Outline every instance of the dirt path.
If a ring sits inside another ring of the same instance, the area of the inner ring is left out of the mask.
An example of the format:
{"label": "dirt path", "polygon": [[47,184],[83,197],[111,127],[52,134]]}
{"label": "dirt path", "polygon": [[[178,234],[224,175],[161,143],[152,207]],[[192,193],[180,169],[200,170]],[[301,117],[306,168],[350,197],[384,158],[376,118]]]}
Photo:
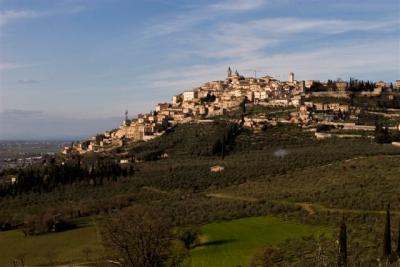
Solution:
{"label": "dirt path", "polygon": [[[363,214],[385,214],[387,210],[370,210],[356,209],[336,208],[332,208],[324,206],[320,204],[307,203],[299,202],[294,202],[292,203],[300,206],[306,210],[309,208],[315,211],[314,214],[319,211],[323,212],[325,211],[339,213],[344,213]],[[391,210],[392,215],[393,214],[400,214],[400,211],[395,211]],[[310,211],[309,214],[311,215]]]}
{"label": "dirt path", "polygon": [[[357,209],[335,208],[327,207],[323,205],[317,203],[301,202],[296,202],[282,201],[278,200],[273,202],[286,205],[299,206],[304,210],[311,216],[316,214],[319,212],[347,213],[360,214],[385,214],[387,210],[369,210]],[[253,197],[246,197],[234,195],[223,193],[210,193],[205,195],[208,197],[217,198],[231,200],[235,200],[251,202],[256,202],[260,200]],[[393,211],[392,209],[391,214],[400,214],[400,211]]]}
{"label": "dirt path", "polygon": [[235,200],[239,200],[244,201],[255,202],[259,200],[257,198],[249,197],[236,196],[223,193],[210,193],[205,195],[208,197],[219,198],[224,199]]}

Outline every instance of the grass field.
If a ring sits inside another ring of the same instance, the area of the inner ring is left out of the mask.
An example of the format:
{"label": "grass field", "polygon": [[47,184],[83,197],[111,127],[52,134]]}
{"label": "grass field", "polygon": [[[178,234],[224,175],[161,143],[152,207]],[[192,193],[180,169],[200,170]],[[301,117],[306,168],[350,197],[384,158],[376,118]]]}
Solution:
{"label": "grass field", "polygon": [[82,251],[86,248],[90,248],[89,261],[102,253],[103,249],[101,245],[100,236],[97,232],[94,220],[86,217],[85,219],[77,222],[80,223],[79,228],[59,233],[54,233],[36,236],[24,237],[24,234],[18,230],[0,232],[0,266],[12,266],[13,259],[23,257],[26,265],[49,265],[50,261],[59,263],[74,262],[82,262],[86,261],[86,254]]}
{"label": "grass field", "polygon": [[202,227],[204,238],[202,245],[192,250],[191,255],[191,265],[194,267],[225,267],[248,266],[252,256],[257,250],[267,245],[275,245],[288,239],[294,239],[312,235],[316,236],[322,234],[331,234],[331,229],[326,227],[306,225],[290,221],[285,221],[275,217],[254,217],[222,222],[217,222],[206,225]]}
{"label": "grass field", "polygon": [[[275,245],[288,239],[293,239],[311,235],[330,234],[331,230],[326,227],[306,225],[273,217],[254,217],[222,222],[216,222],[202,226],[202,244],[191,251],[191,265],[196,267],[205,266],[209,267],[218,266],[247,266],[253,254],[266,245]],[[58,263],[71,263],[86,262],[85,248],[90,248],[89,261],[96,260],[99,256],[104,254],[99,235],[96,229],[96,225],[92,218],[84,218],[79,228],[61,233],[55,233],[36,236],[25,237],[21,231],[15,230],[0,233],[0,266],[12,266],[13,259],[20,259],[22,254],[26,265],[49,265],[51,261]]]}

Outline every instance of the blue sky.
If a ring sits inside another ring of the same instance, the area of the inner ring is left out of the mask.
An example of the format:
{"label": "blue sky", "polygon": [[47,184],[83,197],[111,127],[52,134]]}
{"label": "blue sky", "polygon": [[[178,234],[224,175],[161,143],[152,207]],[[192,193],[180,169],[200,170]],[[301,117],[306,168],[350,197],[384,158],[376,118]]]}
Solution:
{"label": "blue sky", "polygon": [[371,1],[339,0],[218,0],[210,1],[132,0],[0,0],[0,139],[21,138],[47,138],[84,137],[113,127],[117,127],[126,108],[133,115],[151,110],[157,102],[168,101],[172,95],[210,80],[224,79],[228,65],[247,75],[252,75],[255,69],[259,75],[267,74],[286,79],[288,71],[294,71],[297,79],[330,79],[355,77],[363,79],[393,81],[400,78],[400,0]]}

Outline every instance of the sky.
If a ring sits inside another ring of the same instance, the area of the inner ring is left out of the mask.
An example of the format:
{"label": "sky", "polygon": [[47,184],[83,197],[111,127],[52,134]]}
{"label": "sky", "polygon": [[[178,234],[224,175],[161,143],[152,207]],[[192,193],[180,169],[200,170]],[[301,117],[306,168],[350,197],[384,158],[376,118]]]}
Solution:
{"label": "sky", "polygon": [[400,78],[400,1],[394,0],[214,0],[206,1],[164,0],[0,0],[0,139],[80,139],[119,126],[127,109],[130,116],[151,111],[156,103],[169,101],[173,95],[200,85],[208,81],[225,79],[228,65],[246,76],[255,75],[259,76],[270,75],[286,81],[288,72],[293,71],[297,80],[313,79],[320,80],[354,77],[360,79],[392,82]]}

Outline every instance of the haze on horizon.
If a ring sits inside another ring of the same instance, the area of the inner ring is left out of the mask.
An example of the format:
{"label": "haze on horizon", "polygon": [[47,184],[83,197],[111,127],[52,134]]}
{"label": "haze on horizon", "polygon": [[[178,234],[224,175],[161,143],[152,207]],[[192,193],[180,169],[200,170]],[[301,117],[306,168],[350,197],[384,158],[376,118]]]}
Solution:
{"label": "haze on horizon", "polygon": [[188,0],[114,0],[40,0],[36,1],[0,0],[0,139],[11,139],[82,138],[118,126],[123,117],[123,113],[127,108],[131,116],[151,110],[157,102],[169,101],[172,95],[199,85],[207,81],[226,78],[226,67],[230,66],[247,76],[267,74],[286,80],[288,71],[293,71],[298,79],[317,79],[321,80],[352,77],[377,81],[381,80],[392,82],[400,77],[400,2],[396,0],[372,1],[341,0],[335,1],[298,0],[226,0],[193,2]]}

